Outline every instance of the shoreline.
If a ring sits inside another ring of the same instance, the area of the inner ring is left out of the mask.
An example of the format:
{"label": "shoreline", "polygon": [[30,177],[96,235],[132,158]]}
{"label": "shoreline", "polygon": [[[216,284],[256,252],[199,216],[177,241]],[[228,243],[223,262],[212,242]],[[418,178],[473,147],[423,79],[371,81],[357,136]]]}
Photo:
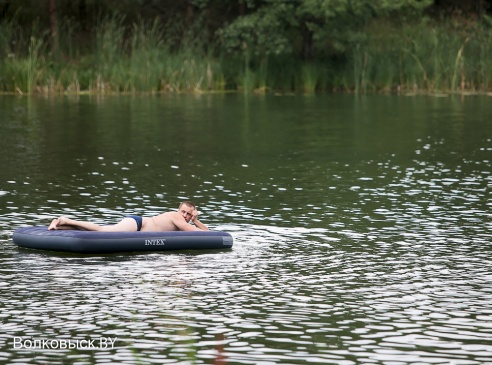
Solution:
{"label": "shoreline", "polygon": [[293,96],[340,95],[357,95],[361,96],[374,95],[401,96],[409,97],[414,96],[450,97],[453,96],[488,96],[492,97],[492,91],[419,91],[384,91],[378,92],[332,91],[308,92],[284,92],[272,90],[270,91],[250,91],[246,92],[243,90],[200,90],[172,92],[168,91],[147,92],[143,91],[131,92],[127,91],[117,92],[103,92],[84,90],[76,92],[69,91],[61,92],[35,92],[31,93],[23,92],[0,91],[0,96],[18,96],[22,97],[43,96],[153,96],[188,95],[210,95],[233,94],[256,95]]}

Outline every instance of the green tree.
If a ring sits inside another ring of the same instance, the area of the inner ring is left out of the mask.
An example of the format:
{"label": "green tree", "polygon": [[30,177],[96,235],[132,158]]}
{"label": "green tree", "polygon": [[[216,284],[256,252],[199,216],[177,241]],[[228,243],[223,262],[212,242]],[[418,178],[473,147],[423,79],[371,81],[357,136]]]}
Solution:
{"label": "green tree", "polygon": [[361,31],[367,22],[378,17],[413,12],[420,12],[433,4],[433,0],[295,0],[291,1],[277,0],[266,0],[259,2],[249,0],[245,2],[250,13],[240,16],[219,31],[223,46],[230,52],[249,52],[259,55],[284,54],[297,54],[308,60],[320,55],[343,53],[347,43],[355,41],[362,36]]}

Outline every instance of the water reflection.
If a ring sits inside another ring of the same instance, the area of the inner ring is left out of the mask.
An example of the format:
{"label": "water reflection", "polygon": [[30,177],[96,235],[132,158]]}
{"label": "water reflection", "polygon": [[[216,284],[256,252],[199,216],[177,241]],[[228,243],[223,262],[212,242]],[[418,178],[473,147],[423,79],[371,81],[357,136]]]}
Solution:
{"label": "water reflection", "polygon": [[[492,361],[492,310],[489,193],[492,181],[489,167],[492,147],[488,132],[486,99],[447,100],[392,98],[355,99],[351,97],[250,99],[222,97],[212,98],[69,100],[36,100],[16,99],[4,104],[0,135],[2,153],[0,164],[5,175],[0,186],[0,294],[2,298],[0,342],[0,361],[7,363],[210,363],[224,357],[228,364],[261,363],[288,364],[325,363],[337,364],[382,363],[480,364]],[[155,253],[84,256],[19,249],[12,244],[11,235],[15,227],[44,223],[59,213],[110,223],[127,214],[155,214],[175,207],[178,200],[188,198],[196,200],[205,222],[234,236],[236,246],[230,251]],[[116,347],[89,351],[13,349],[13,337],[39,339],[89,339],[117,337]],[[76,119],[74,130],[59,131],[67,115]],[[82,132],[86,127],[98,133]]]}

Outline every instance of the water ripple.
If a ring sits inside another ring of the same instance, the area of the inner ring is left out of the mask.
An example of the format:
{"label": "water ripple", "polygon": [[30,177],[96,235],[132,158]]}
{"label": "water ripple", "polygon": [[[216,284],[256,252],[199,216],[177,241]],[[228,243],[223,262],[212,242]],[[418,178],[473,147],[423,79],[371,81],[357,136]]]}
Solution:
{"label": "water ripple", "polygon": [[[229,364],[492,364],[492,281],[490,193],[492,177],[489,171],[491,139],[486,140],[470,153],[461,155],[446,138],[422,138],[413,142],[410,160],[391,152],[378,157],[343,154],[324,145],[316,146],[307,126],[298,129],[311,141],[305,151],[282,150],[279,157],[260,151],[251,158],[246,154],[220,153],[224,160],[194,154],[185,148],[173,152],[155,149],[145,152],[157,158],[144,160],[124,153],[113,153],[104,149],[81,156],[60,167],[58,159],[51,166],[47,177],[34,162],[23,176],[10,176],[0,186],[0,287],[1,305],[0,362],[34,364],[137,363],[208,364],[224,359]],[[235,241],[233,250],[202,252],[136,253],[105,255],[78,255],[19,249],[11,241],[15,227],[47,223],[58,213],[109,224],[127,214],[153,214],[174,208],[180,199],[197,198],[202,218],[213,228],[231,233]],[[115,348],[58,350],[14,349],[14,338],[81,340],[117,337]]]}

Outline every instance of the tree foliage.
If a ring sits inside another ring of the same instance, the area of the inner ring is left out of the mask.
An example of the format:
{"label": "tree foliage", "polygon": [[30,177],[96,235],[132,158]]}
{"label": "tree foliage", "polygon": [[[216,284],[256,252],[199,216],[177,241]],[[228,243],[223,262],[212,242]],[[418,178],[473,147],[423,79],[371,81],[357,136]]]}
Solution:
{"label": "tree foliage", "polygon": [[[134,90],[144,84],[146,89],[182,89],[181,76],[189,77],[186,88],[254,88],[299,89],[303,90],[344,89],[391,88],[395,85],[417,85],[421,74],[427,88],[437,88],[447,76],[452,89],[459,83],[463,89],[479,84],[489,89],[491,18],[487,14],[492,0],[300,0],[0,0],[0,87],[6,89],[16,89],[19,80],[29,80],[31,86],[40,80],[59,80],[60,84],[102,89]],[[22,60],[29,60],[26,70],[37,69],[19,77]],[[12,74],[7,77],[1,75],[6,70]]]}
{"label": "tree foliage", "polygon": [[[427,9],[463,9],[483,15],[492,0],[481,0],[474,2],[473,6],[466,0],[267,0],[176,0],[51,0],[47,1],[31,0],[0,0],[0,22],[16,18],[22,26],[38,23],[52,29],[52,32],[70,22],[71,28],[77,31],[80,37],[89,36],[98,19],[116,12],[125,16],[126,21],[131,24],[141,19],[152,21],[157,17],[165,26],[165,30],[178,44],[191,35],[195,37],[202,37],[207,46],[220,47],[229,53],[258,55],[262,57],[273,55],[298,55],[305,59],[310,59],[340,54],[352,43],[361,42],[364,38],[363,29],[366,24],[379,18],[397,18],[420,14]],[[52,14],[55,7],[57,14]],[[55,15],[62,21],[57,21]]]}
{"label": "tree foliage", "polygon": [[279,0],[267,0],[256,3],[251,1],[247,2],[250,13],[235,19],[219,31],[223,45],[229,52],[238,52],[251,51],[259,55],[300,53],[306,58],[313,58],[315,54],[342,51],[347,43],[358,39],[362,36],[361,29],[369,21],[377,17],[402,14],[413,14],[424,10],[433,4],[433,0],[295,0],[291,1]]}

